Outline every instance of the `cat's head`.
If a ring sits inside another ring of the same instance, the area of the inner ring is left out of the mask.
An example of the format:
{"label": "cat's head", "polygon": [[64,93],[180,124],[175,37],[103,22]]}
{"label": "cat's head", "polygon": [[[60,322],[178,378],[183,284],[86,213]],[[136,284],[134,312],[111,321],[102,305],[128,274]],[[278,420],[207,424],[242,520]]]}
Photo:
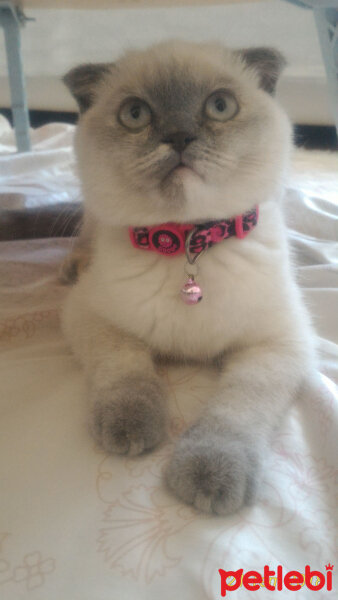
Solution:
{"label": "cat's head", "polygon": [[130,52],[113,64],[83,65],[72,70],[64,78],[79,105],[81,114],[76,135],[76,149],[85,200],[90,210],[100,219],[115,225],[149,225],[171,221],[192,222],[229,217],[246,211],[256,204],[281,194],[290,145],[290,126],[284,113],[273,98],[276,82],[285,61],[277,51],[261,48],[233,51],[216,44],[197,44],[174,41],[160,44],[147,50]]}

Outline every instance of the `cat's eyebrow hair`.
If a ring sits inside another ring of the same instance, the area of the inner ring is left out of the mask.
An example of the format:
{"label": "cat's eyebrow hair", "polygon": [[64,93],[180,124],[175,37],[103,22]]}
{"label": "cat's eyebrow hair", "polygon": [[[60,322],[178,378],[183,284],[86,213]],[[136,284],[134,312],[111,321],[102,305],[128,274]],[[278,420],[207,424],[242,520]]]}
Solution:
{"label": "cat's eyebrow hair", "polygon": [[125,99],[133,97],[143,99],[147,99],[146,97],[145,90],[134,84],[124,84],[118,88],[115,92],[115,98],[117,103],[123,102]]}
{"label": "cat's eyebrow hair", "polygon": [[213,85],[214,90],[223,88],[227,90],[232,91],[233,91],[235,94],[237,90],[239,93],[239,88],[238,83],[235,79],[230,76],[225,75],[221,74],[220,76],[215,78],[212,82],[212,87]]}

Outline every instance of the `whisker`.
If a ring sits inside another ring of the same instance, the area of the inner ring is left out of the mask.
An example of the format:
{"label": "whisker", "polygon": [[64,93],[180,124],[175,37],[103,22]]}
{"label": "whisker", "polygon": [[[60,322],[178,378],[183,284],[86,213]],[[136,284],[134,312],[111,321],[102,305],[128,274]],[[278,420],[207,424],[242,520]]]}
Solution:
{"label": "whisker", "polygon": [[63,208],[57,216],[55,220],[52,222],[51,227],[49,231],[49,237],[53,237],[54,231],[55,233],[56,228],[60,221],[60,218],[61,220],[68,209],[67,207],[65,208]]}
{"label": "whisker", "polygon": [[[82,205],[71,204],[73,205],[70,207],[68,205],[63,208],[57,216],[52,225],[49,231],[49,236],[52,237],[60,226],[60,235],[63,236],[68,226],[71,222],[74,217],[76,218],[77,214],[81,213],[82,209]],[[75,225],[80,228],[81,221],[80,221]]]}

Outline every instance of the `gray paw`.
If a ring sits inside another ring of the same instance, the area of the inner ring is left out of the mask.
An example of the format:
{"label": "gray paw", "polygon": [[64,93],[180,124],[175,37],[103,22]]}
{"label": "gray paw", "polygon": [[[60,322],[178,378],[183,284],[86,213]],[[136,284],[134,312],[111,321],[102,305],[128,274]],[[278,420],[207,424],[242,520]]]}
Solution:
{"label": "gray paw", "polygon": [[131,378],[118,381],[109,391],[93,392],[92,432],[95,438],[107,452],[122,454],[137,455],[156,446],[164,438],[166,425],[165,394],[161,385],[155,378]]}
{"label": "gray paw", "polygon": [[81,272],[85,270],[89,264],[90,256],[88,252],[78,249],[71,252],[65,259],[61,265],[59,275],[61,283],[65,284],[69,284],[73,283],[77,281]]}
{"label": "gray paw", "polygon": [[233,437],[222,436],[218,434],[201,432],[198,427],[187,431],[179,441],[166,472],[166,481],[168,486],[180,499],[204,512],[224,515],[234,512],[246,504],[250,504],[254,499],[257,482],[259,478],[259,463],[257,455],[243,442]]}

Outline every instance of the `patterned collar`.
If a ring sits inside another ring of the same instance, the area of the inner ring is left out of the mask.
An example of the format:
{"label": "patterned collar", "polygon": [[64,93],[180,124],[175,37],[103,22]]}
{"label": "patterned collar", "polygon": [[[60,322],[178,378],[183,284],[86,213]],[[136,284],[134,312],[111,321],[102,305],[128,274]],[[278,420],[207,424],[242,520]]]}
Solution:
{"label": "patterned collar", "polygon": [[197,254],[219,242],[229,237],[234,236],[242,239],[257,225],[259,212],[258,205],[242,215],[232,218],[223,220],[211,221],[199,225],[186,224],[168,223],[157,226],[149,227],[129,227],[129,233],[131,242],[134,247],[140,249],[154,251],[163,255],[170,256],[175,256],[185,252],[185,244],[187,236],[193,229],[194,231],[190,236],[189,252],[193,254]]}

